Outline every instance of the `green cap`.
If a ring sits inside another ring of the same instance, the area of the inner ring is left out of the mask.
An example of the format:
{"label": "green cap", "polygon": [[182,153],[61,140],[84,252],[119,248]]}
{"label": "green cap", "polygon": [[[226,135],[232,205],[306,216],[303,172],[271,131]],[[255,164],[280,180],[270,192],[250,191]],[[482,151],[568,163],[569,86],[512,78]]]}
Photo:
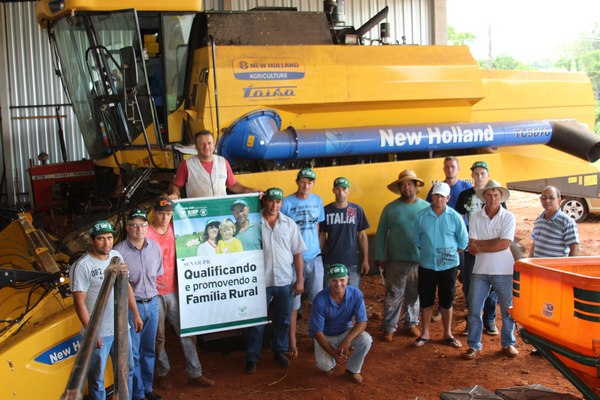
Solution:
{"label": "green cap", "polygon": [[472,171],[477,168],[483,168],[489,171],[489,169],[487,163],[484,161],[477,161],[470,167],[471,171]]}
{"label": "green cap", "polygon": [[139,218],[143,219],[147,221],[147,216],[146,212],[141,209],[137,208],[128,213],[127,220],[130,220],[135,218]]}
{"label": "green cap", "polygon": [[266,190],[265,195],[266,198],[272,200],[278,199],[279,200],[283,200],[284,196],[284,195],[283,191],[279,188],[275,187],[273,187]]}
{"label": "green cap", "polygon": [[100,234],[107,233],[112,233],[114,234],[115,232],[112,226],[109,222],[104,220],[100,220],[93,224],[89,231],[90,236],[94,237]]}
{"label": "green cap", "polygon": [[334,188],[339,186],[347,188],[351,187],[348,179],[344,177],[339,177],[335,179],[334,182],[333,186]]}
{"label": "green cap", "polygon": [[306,178],[314,180],[316,179],[316,175],[314,171],[310,168],[304,168],[300,170],[297,175],[297,179],[304,178]]}
{"label": "green cap", "polygon": [[212,225],[217,227],[217,229],[220,225],[220,221],[212,219],[207,222],[206,227],[207,228]]}
{"label": "green cap", "polygon": [[329,268],[327,274],[327,278],[328,280],[338,278],[342,278],[348,276],[348,271],[347,267],[343,264],[332,264]]}
{"label": "green cap", "polygon": [[244,200],[242,199],[238,199],[234,201],[231,206],[231,210],[233,210],[235,206],[239,205],[243,205],[244,207],[248,207],[248,203]]}

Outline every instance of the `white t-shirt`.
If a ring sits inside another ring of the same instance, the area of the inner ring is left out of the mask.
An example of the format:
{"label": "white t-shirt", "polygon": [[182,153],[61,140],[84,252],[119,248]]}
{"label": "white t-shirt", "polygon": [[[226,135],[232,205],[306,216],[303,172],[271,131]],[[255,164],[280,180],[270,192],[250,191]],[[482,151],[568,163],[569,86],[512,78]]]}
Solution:
{"label": "white t-shirt", "polygon": [[[112,258],[116,256],[123,260],[122,255],[117,251],[111,250],[106,260],[101,260],[87,253],[82,256],[72,267],[70,271],[71,289],[74,292],[78,291],[86,293],[85,304],[91,317],[91,315],[104,280],[104,271],[109,265]],[[112,287],[108,298],[103,317],[100,324],[99,337],[114,336],[114,290]]]}
{"label": "white t-shirt", "polygon": [[[469,221],[469,238],[480,240],[498,239],[497,238],[513,241],[516,227],[515,218],[513,214],[502,207],[500,207],[499,211],[491,220],[487,215],[484,209],[472,214]],[[513,275],[514,259],[509,247],[499,252],[481,252],[476,255],[473,270],[473,274],[500,275]]]}

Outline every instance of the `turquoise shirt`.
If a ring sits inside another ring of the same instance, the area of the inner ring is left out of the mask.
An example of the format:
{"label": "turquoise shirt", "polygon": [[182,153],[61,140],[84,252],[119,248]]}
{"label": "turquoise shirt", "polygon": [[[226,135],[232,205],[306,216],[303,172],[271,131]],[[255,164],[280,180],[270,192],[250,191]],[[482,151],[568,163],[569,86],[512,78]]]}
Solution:
{"label": "turquoise shirt", "polygon": [[440,271],[456,267],[459,265],[459,258],[458,249],[463,250],[467,247],[468,241],[468,236],[466,227],[462,217],[453,209],[447,206],[438,217],[430,206],[417,213],[413,235],[413,241],[416,246],[420,248],[420,266],[431,270]]}
{"label": "turquoise shirt", "polygon": [[412,237],[416,215],[419,211],[425,208],[430,208],[430,204],[418,197],[416,202],[409,204],[405,203],[398,198],[385,206],[380,217],[379,223],[376,234],[375,249],[375,259],[381,261],[402,261],[418,263],[420,258],[420,253],[418,248],[413,244]]}

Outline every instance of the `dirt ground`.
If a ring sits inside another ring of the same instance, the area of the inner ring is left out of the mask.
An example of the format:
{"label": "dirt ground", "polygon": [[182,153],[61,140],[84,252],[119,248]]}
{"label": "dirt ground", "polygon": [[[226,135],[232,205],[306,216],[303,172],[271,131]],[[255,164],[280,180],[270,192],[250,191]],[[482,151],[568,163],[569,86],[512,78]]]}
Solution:
{"label": "dirt ground", "polygon": [[[343,377],[344,368],[339,366],[333,376],[326,376],[318,371],[315,366],[312,341],[307,332],[307,318],[300,320],[298,334],[299,356],[288,369],[281,368],[272,358],[269,349],[264,349],[255,375],[247,375],[244,370],[245,366],[243,346],[240,340],[231,340],[217,350],[214,345],[201,345],[199,353],[205,376],[216,380],[216,387],[209,389],[187,386],[183,358],[176,337],[170,332],[167,341],[167,349],[171,357],[173,389],[167,392],[155,386],[155,390],[166,399],[307,399],[439,399],[441,392],[479,385],[493,392],[497,389],[524,385],[541,384],[555,391],[570,394],[578,398],[583,397],[565,378],[544,359],[530,354],[532,347],[518,340],[519,357],[509,358],[500,352],[499,336],[483,335],[483,354],[474,360],[467,361],[460,358],[466,349],[466,337],[459,335],[465,324],[465,303],[461,290],[457,288],[453,326],[454,334],[463,344],[462,349],[454,349],[435,340],[442,336],[441,322],[432,323],[432,342],[420,348],[410,347],[414,339],[397,335],[392,343],[383,343],[379,329],[382,315],[384,290],[379,275],[371,275],[363,278],[361,288],[365,296],[369,319],[367,331],[373,336],[373,344],[362,371],[364,381],[362,385],[353,384]],[[528,237],[535,219],[541,210],[537,196],[513,191],[508,207],[517,217],[517,236],[527,250],[530,244]],[[579,225],[581,241],[581,255],[600,254],[600,218],[592,217]]]}

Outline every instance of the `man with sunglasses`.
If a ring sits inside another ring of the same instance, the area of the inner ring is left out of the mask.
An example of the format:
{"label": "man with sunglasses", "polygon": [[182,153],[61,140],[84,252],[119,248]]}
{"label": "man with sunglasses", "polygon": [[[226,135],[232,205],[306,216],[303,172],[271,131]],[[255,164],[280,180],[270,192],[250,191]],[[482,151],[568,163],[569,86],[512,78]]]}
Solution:
{"label": "man with sunglasses", "polygon": [[547,186],[542,192],[540,198],[541,204],[544,210],[536,220],[531,235],[532,243],[529,255],[534,258],[549,257],[556,257],[577,256],[579,253],[579,238],[577,226],[574,220],[569,217],[560,210],[560,204],[562,200],[559,189],[553,186]]}

